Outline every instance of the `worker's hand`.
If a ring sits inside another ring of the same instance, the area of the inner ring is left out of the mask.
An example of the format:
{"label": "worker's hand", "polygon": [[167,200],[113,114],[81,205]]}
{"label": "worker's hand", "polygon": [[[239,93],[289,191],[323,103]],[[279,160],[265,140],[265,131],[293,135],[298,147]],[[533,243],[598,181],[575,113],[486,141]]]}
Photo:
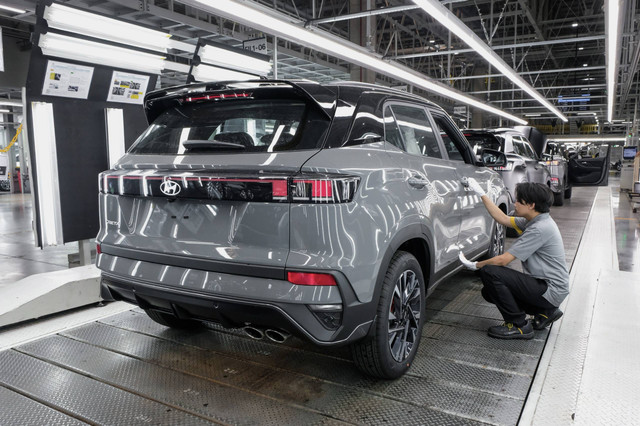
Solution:
{"label": "worker's hand", "polygon": [[481,197],[481,196],[486,195],[486,193],[477,181],[473,178],[466,178],[466,185],[464,181],[463,180],[463,184],[469,188],[471,190]]}
{"label": "worker's hand", "polygon": [[477,266],[477,262],[472,262],[466,259],[466,258],[462,252],[461,250],[459,253],[459,258],[461,262],[467,269],[475,271],[478,270]]}

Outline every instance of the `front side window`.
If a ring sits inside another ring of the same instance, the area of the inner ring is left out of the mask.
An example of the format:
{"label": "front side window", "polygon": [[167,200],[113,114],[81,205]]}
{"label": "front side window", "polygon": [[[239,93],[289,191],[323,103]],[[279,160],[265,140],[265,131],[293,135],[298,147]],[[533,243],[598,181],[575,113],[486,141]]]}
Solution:
{"label": "front side window", "polygon": [[302,100],[232,100],[218,102],[187,103],[170,108],[163,112],[136,141],[128,152],[135,154],[164,154],[209,153],[220,151],[249,152],[266,152],[320,148],[330,121],[315,108],[309,106]]}
{"label": "front side window", "polygon": [[462,151],[458,144],[461,143],[448,121],[441,115],[434,114],[433,117],[439,133],[449,157],[450,160],[459,161],[464,161],[464,156]]}
{"label": "front side window", "polygon": [[396,122],[399,136],[403,143],[404,149],[406,152],[417,155],[421,155],[433,158],[442,158],[442,154],[436,137],[426,112],[423,108],[406,105],[401,105],[397,104],[390,107]]}

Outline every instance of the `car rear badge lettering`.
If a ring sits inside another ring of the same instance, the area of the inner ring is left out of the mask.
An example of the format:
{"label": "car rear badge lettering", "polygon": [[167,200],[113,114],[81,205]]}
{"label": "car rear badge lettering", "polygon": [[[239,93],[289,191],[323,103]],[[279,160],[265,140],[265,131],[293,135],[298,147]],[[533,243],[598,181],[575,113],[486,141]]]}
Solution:
{"label": "car rear badge lettering", "polygon": [[181,188],[179,184],[175,182],[170,180],[166,180],[160,185],[160,189],[165,195],[170,196],[175,196],[179,194],[181,190]]}

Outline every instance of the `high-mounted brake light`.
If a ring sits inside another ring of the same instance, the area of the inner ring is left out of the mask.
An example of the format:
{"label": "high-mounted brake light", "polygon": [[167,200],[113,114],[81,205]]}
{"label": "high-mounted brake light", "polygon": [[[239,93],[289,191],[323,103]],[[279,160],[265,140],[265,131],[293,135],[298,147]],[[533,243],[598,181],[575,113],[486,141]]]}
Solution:
{"label": "high-mounted brake light", "polygon": [[212,94],[208,94],[196,96],[189,96],[184,98],[184,102],[191,102],[205,100],[222,100],[229,99],[248,98],[252,96],[253,93],[241,92],[239,93],[230,93]]}
{"label": "high-mounted brake light", "polygon": [[287,272],[287,280],[292,283],[298,285],[323,286],[335,286],[336,284],[335,278],[331,274],[317,273],[293,272]]}

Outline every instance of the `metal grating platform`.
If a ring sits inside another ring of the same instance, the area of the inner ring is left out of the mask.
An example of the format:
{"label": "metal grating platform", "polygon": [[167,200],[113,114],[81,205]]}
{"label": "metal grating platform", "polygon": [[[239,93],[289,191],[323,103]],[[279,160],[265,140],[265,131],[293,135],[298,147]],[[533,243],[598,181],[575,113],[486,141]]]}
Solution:
{"label": "metal grating platform", "polygon": [[[356,371],[346,348],[333,349],[319,348],[293,338],[283,345],[249,339],[237,331],[223,329],[215,325],[194,333],[168,329],[153,322],[137,309],[119,314],[0,352],[0,424],[212,424],[424,424],[435,425],[480,424],[513,425],[517,423],[549,331],[536,332],[534,341],[504,341],[488,338],[486,328],[501,320],[498,311],[480,297],[480,279],[472,272],[462,272],[441,285],[427,301],[427,319],[418,356],[408,375],[396,381],[375,381]],[[553,209],[552,214],[565,234],[565,244],[569,264],[575,254],[595,192],[595,188],[574,188],[573,197],[565,206]]]}

